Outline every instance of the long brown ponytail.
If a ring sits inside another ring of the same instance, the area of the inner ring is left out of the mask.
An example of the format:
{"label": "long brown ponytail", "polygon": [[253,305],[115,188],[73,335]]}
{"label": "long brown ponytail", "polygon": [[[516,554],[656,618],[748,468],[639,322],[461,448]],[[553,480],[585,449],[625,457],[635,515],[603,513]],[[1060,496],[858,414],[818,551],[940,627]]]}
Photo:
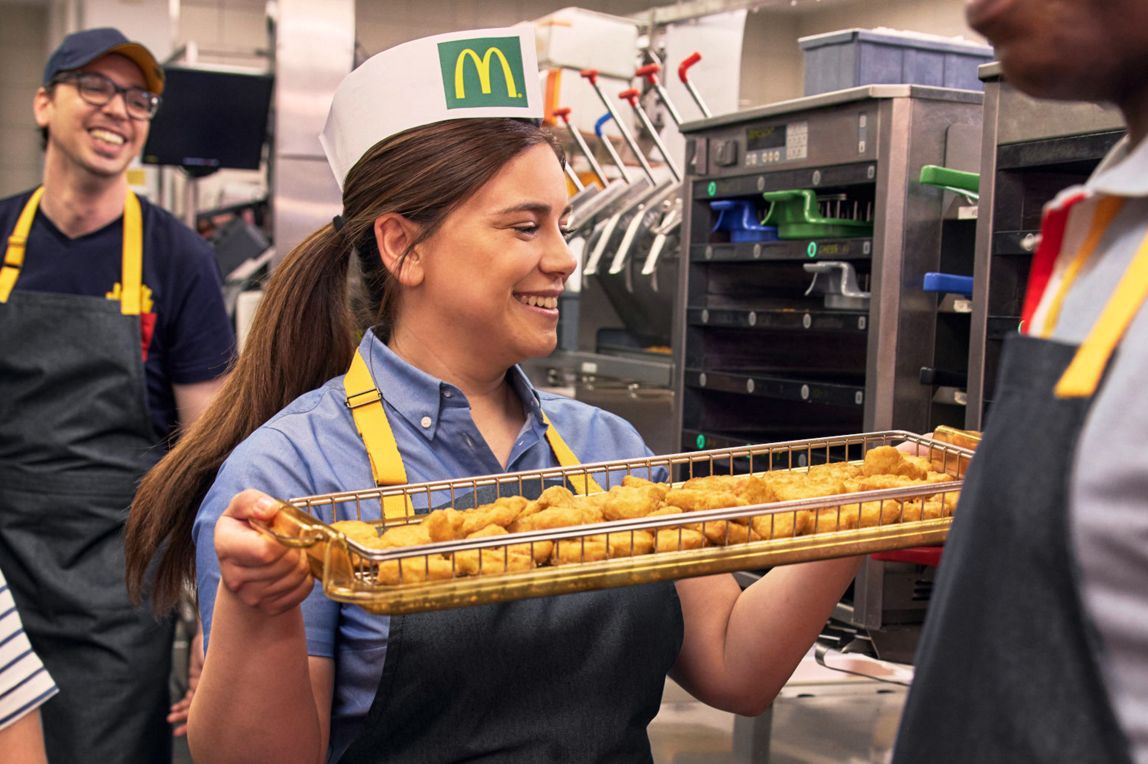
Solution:
{"label": "long brown ponytail", "polygon": [[[344,183],[342,232],[326,225],[296,247],[272,274],[241,355],[213,403],[140,483],[126,528],[126,563],[128,590],[137,601],[142,598],[152,558],[158,555],[149,597],[156,612],[167,612],[176,604],[185,584],[194,580],[195,554],[192,531],[195,515],[218,470],[233,448],[293,399],[347,370],[361,328],[373,323],[384,337],[388,334],[397,302],[396,282],[388,276],[374,245],[373,223],[382,213],[399,212],[422,227],[412,248],[435,233],[452,210],[476,192],[516,155],[535,145],[550,145],[562,162],[562,153],[550,135],[531,123],[512,120],[467,119],[444,122],[413,129],[375,145],[350,171]],[[356,262],[364,294],[356,300],[347,287],[352,250],[359,254]],[[352,309],[353,304],[362,307],[358,317]]]}

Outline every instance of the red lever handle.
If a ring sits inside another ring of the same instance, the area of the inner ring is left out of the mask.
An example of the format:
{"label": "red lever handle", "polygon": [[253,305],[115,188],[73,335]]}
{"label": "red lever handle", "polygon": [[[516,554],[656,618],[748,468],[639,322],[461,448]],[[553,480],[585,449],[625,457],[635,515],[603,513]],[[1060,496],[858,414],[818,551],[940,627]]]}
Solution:
{"label": "red lever handle", "polygon": [[635,72],[635,77],[645,77],[652,86],[657,84],[657,75],[661,69],[660,65],[656,63],[651,63],[638,68]]}
{"label": "red lever handle", "polygon": [[699,52],[695,52],[681,62],[678,69],[679,77],[683,84],[688,83],[687,70],[701,60],[701,55]]}
{"label": "red lever handle", "polygon": [[561,107],[553,110],[553,114],[561,119],[568,124],[570,122],[569,117],[571,113],[571,109],[568,107]]}
{"label": "red lever handle", "polygon": [[591,83],[596,85],[599,72],[595,69],[586,69],[580,71],[580,75],[585,78],[589,80]]}
{"label": "red lever handle", "polygon": [[632,88],[619,92],[619,97],[629,102],[632,107],[636,107],[636,103],[639,96],[639,90]]}

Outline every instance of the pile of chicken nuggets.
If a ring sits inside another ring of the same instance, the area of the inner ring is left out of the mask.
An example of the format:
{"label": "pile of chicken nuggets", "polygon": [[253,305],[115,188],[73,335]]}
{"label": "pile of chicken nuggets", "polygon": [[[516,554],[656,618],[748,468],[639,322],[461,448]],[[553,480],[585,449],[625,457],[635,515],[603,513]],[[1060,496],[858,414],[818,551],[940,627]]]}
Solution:
{"label": "pile of chicken nuggets", "polygon": [[[678,486],[628,476],[608,491],[577,496],[563,486],[549,487],[535,500],[509,496],[470,510],[441,509],[430,512],[418,522],[384,529],[380,525],[359,521],[337,521],[333,526],[359,545],[374,549],[395,549],[446,541],[495,537],[526,531],[540,531],[640,517],[671,517],[692,512],[951,481],[953,476],[936,470],[927,458],[904,454],[889,445],[868,450],[862,463],[838,462],[791,470],[777,470],[749,475],[714,475],[690,479]],[[430,554],[379,563],[376,579],[386,585],[525,571],[539,566],[581,563],[660,552],[670,552],[947,517],[953,513],[959,493],[952,490],[913,499],[845,503],[829,508],[767,512],[746,518],[687,522],[653,530],[630,530],[461,551],[450,554]]]}

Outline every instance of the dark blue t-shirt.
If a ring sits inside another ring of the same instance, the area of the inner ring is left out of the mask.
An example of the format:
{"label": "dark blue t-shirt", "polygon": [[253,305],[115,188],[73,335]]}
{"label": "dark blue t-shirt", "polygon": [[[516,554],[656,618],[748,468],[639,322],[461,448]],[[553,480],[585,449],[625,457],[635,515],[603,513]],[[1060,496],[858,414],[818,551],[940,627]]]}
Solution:
{"label": "dark blue t-shirt", "polygon": [[[234,334],[223,303],[220,273],[209,244],[166,211],[140,198],[143,227],[143,281],[145,288],[145,305],[141,310],[141,332],[145,338],[151,324],[145,367],[149,411],[158,433],[166,438],[179,421],[172,386],[209,381],[226,371],[235,351]],[[105,297],[121,282],[123,227],[122,217],[92,233],[71,240],[38,210],[26,246],[25,262],[14,289],[21,290]],[[31,192],[0,200],[0,245],[5,245]],[[150,289],[151,308],[146,304]]]}

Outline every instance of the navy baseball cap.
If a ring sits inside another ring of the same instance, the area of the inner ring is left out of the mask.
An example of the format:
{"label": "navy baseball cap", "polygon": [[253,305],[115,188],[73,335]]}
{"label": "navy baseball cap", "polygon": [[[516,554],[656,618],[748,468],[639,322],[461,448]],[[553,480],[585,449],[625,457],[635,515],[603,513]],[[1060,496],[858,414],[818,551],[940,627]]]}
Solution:
{"label": "navy baseball cap", "polygon": [[44,73],[43,84],[48,86],[58,74],[78,69],[107,54],[122,55],[135,63],[143,75],[148,90],[160,96],[164,88],[164,72],[148,49],[139,43],[128,40],[118,29],[105,27],[75,32],[67,35],[48,60]]}

